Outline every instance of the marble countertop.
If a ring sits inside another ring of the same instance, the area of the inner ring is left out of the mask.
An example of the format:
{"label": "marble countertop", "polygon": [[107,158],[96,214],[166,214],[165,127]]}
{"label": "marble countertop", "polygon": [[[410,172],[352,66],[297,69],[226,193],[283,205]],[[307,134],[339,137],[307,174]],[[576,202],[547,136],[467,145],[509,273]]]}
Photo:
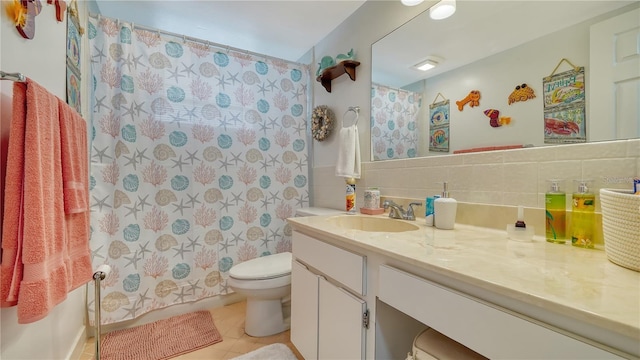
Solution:
{"label": "marble countertop", "polygon": [[627,337],[640,340],[640,273],[619,266],[609,261],[603,250],[584,249],[571,246],[548,243],[542,238],[535,237],[532,242],[519,242],[508,239],[506,232],[457,224],[454,230],[441,230],[424,225],[423,219],[408,222],[419,226],[419,230],[391,233],[341,229],[327,220],[333,216],[292,217],[289,221],[295,230],[375,252],[430,271],[489,290],[499,295],[514,299],[548,310],[562,314]]}

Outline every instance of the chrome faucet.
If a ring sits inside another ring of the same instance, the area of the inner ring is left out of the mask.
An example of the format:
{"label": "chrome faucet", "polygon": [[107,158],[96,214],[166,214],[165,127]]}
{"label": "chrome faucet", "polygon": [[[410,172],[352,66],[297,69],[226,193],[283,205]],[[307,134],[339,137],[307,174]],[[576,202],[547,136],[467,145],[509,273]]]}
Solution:
{"label": "chrome faucet", "polygon": [[421,206],[423,203],[415,202],[410,202],[409,207],[405,212],[402,205],[399,205],[390,200],[386,200],[382,203],[385,210],[389,209],[389,218],[408,220],[415,221],[415,215],[412,205]]}

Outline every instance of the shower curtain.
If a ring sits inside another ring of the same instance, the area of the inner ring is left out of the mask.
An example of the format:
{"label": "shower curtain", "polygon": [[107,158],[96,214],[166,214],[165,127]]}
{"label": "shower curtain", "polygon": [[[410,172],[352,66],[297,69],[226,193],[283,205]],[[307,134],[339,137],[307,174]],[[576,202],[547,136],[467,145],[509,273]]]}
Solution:
{"label": "shower curtain", "polygon": [[[306,127],[309,70],[307,66],[235,51],[221,50],[205,43],[177,38],[166,39],[157,32],[135,28],[129,23],[101,17],[90,18],[88,26],[91,53],[93,124],[91,148],[91,244],[94,268],[102,264],[109,264],[113,270],[102,283],[102,323],[107,324],[135,318],[151,310],[231,292],[227,285],[228,271],[235,264],[257,257],[287,251],[291,249],[291,229],[284,220],[293,215],[296,208],[308,205],[308,173]],[[94,319],[94,300],[92,287],[88,301],[89,319]]]}
{"label": "shower curtain", "polygon": [[422,100],[421,94],[373,83],[371,91],[372,102],[371,123],[371,137],[372,155],[374,160],[382,160],[408,158],[416,157],[418,148],[418,121]]}

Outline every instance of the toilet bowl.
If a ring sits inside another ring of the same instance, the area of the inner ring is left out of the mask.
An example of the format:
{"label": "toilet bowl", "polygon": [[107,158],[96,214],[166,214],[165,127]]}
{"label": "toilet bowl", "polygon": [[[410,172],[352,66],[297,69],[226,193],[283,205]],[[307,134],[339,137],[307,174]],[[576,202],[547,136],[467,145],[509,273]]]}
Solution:
{"label": "toilet bowl", "polygon": [[290,326],[290,304],[292,255],[289,251],[250,260],[233,266],[229,271],[228,285],[236,292],[247,297],[245,323],[245,331],[249,336],[260,337],[272,335],[288,330]]}

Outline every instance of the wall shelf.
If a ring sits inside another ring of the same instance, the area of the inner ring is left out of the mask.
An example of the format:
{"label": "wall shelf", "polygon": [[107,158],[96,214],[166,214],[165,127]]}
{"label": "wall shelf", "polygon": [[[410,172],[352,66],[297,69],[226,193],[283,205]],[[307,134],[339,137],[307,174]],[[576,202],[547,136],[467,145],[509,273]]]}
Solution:
{"label": "wall shelf", "polygon": [[351,60],[344,60],[336,65],[328,68],[323,71],[321,75],[318,76],[316,80],[321,83],[324,88],[330,93],[331,91],[331,81],[336,78],[344,74],[348,74],[349,78],[354,81],[356,80],[356,72],[355,68],[360,64],[360,62]]}

